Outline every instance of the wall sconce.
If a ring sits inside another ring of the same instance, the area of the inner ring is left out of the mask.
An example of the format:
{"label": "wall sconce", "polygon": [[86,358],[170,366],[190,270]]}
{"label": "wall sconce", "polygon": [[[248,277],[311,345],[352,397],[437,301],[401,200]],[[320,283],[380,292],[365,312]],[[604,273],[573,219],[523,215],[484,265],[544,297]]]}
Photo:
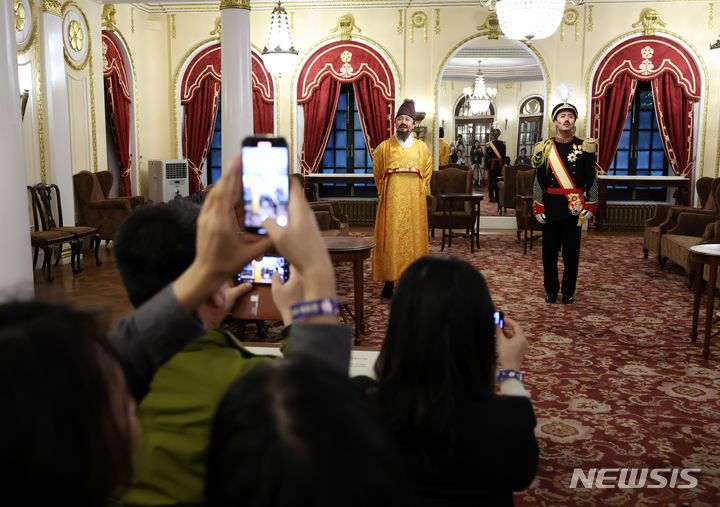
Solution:
{"label": "wall sconce", "polygon": [[513,116],[512,112],[510,110],[506,110],[502,112],[502,118],[504,119],[505,125],[505,129],[507,129],[508,123],[509,121]]}
{"label": "wall sconce", "polygon": [[719,35],[715,42],[710,45],[710,54],[713,62],[716,68],[720,68],[720,37]]}
{"label": "wall sconce", "polygon": [[27,89],[23,89],[20,94],[21,102],[21,122],[23,121],[29,97],[29,90]]}

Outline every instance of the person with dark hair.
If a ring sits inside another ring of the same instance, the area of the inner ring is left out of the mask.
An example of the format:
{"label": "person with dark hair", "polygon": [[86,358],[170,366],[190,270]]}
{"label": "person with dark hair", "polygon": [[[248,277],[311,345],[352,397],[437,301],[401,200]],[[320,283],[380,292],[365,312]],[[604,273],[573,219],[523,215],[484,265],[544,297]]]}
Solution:
{"label": "person with dark hair", "polygon": [[520,164],[528,164],[528,166],[531,162],[531,157],[527,156],[527,152],[526,148],[521,148],[519,155],[516,159],[515,161],[515,165]]}
{"label": "person with dark hair", "polygon": [[472,166],[474,177],[474,181],[475,185],[480,186],[483,180],[482,169],[483,154],[483,150],[478,139],[474,139],[471,150],[470,159]]}
{"label": "person with dark hair", "polygon": [[498,198],[498,179],[501,175],[502,169],[506,155],[506,147],[504,142],[498,139],[501,133],[499,129],[493,128],[490,133],[491,140],[487,144],[485,150],[486,168],[488,172],[488,189],[490,202],[497,202]]}
{"label": "person with dark hair", "polygon": [[244,506],[248,507],[315,506],[365,506],[370,505],[391,506],[412,504],[412,495],[390,437],[377,416],[377,410],[346,376],[313,361],[292,359],[259,367],[241,378],[229,389],[215,416],[208,456],[206,491],[206,506],[213,507]]}
{"label": "person with dark hair", "polygon": [[416,259],[429,253],[427,207],[426,197],[433,169],[430,153],[426,144],[412,135],[415,124],[416,113],[414,101],[406,99],[398,109],[395,118],[395,134],[378,145],[373,154],[373,174],[379,197],[374,230],[375,246],[372,253],[372,280],[378,282],[385,281],[380,297],[391,300],[395,283],[400,277],[405,268]]}
{"label": "person with dark hair", "polygon": [[[386,337],[376,364],[377,385],[368,391],[376,400],[405,462],[409,474],[417,492],[429,505],[512,505],[512,492],[526,489],[533,479],[538,463],[538,448],[533,431],[536,422],[532,406],[522,385],[521,363],[528,344],[518,323],[507,317],[504,329],[494,324],[494,305],[483,277],[472,265],[458,258],[426,256],[414,262],[404,273],[392,303]],[[504,369],[496,375],[496,352]],[[493,393],[496,379],[500,386],[500,395]]]}
{"label": "person with dark hair", "polygon": [[[205,456],[209,443],[209,429],[213,415],[227,388],[237,379],[259,365],[275,359],[269,356],[257,356],[248,351],[233,334],[217,327],[239,296],[251,289],[251,283],[232,287],[229,280],[196,310],[208,331],[201,337],[191,342],[159,369],[152,382],[149,395],[139,406],[137,413],[143,432],[133,460],[133,475],[128,487],[119,494],[118,502],[124,505],[202,505],[205,471]],[[179,200],[140,208],[128,217],[116,234],[114,250],[121,276],[133,304],[139,305],[175,278],[192,263],[195,251],[196,225],[200,207],[188,199]]]}
{"label": "person with dark hair", "polygon": [[450,161],[450,146],[444,138],[444,128],[440,126],[439,131],[439,149],[438,162],[439,166],[448,165]]}
{"label": "person with dark hair", "polygon": [[135,402],[128,394],[117,353],[102,332],[95,317],[57,304],[33,301],[0,304],[0,400],[5,414],[0,419],[0,481],[3,506],[35,506],[54,505],[64,499],[79,507],[99,507],[104,505],[109,492],[130,475],[132,450],[137,441],[139,430],[134,416]]}
{"label": "person with dark hair", "polygon": [[[546,303],[556,303],[558,291],[562,291],[562,302],[571,305],[574,301],[579,261],[582,224],[591,218],[596,211],[599,196],[595,169],[597,140],[590,138],[584,140],[575,137],[574,132],[578,112],[574,105],[564,101],[553,108],[551,117],[556,129],[556,136],[536,144],[532,161],[535,171],[533,212],[535,217],[543,226],[542,256],[543,260],[545,299]],[[561,248],[564,268],[561,286],[558,280],[558,256]]]}

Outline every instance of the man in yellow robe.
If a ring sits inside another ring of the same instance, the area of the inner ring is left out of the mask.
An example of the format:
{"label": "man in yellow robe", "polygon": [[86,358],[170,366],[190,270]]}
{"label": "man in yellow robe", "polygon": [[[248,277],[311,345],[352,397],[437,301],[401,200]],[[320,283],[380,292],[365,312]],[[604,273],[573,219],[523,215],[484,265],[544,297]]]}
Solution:
{"label": "man in yellow robe", "polygon": [[414,101],[406,99],[398,109],[395,120],[396,134],[383,142],[373,152],[373,171],[379,199],[374,235],[376,245],[373,251],[372,262],[373,281],[386,281],[380,297],[391,298],[395,282],[413,261],[429,253],[426,196],[432,173],[431,155],[426,144],[412,135],[415,124],[415,112]]}
{"label": "man in yellow robe", "polygon": [[439,131],[439,166],[450,164],[450,146],[444,139],[444,128],[440,126]]}

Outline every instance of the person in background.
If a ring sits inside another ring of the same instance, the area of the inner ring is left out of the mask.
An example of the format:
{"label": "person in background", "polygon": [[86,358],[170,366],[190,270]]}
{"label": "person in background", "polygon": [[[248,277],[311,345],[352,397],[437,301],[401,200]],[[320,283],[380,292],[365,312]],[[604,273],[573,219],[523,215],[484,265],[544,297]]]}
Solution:
{"label": "person in background", "polygon": [[465,160],[463,155],[462,150],[459,149],[455,150],[455,151],[451,157],[451,162],[455,164],[463,165],[465,164]]}
{"label": "person in background", "polygon": [[484,178],[482,174],[483,149],[480,145],[480,141],[476,139],[473,143],[471,150],[470,159],[472,166],[474,177],[474,182],[476,186],[480,186]]}
{"label": "person in background", "polygon": [[486,167],[488,171],[488,179],[489,177],[488,189],[490,202],[497,202],[498,198],[498,187],[497,183],[502,170],[506,153],[506,147],[504,142],[498,139],[501,133],[499,129],[494,128],[490,131],[491,139],[486,146],[485,151]]}
{"label": "person in background", "polygon": [[515,161],[515,165],[520,164],[531,164],[531,160],[529,156],[527,156],[527,152],[526,148],[522,148],[520,151],[519,155],[516,159]]}
{"label": "person in background", "polygon": [[438,162],[440,166],[444,165],[448,165],[450,162],[450,147],[448,143],[444,139],[444,128],[440,126],[439,131],[439,162]]}
{"label": "person in background", "polygon": [[[428,256],[417,260],[404,272],[392,303],[386,336],[375,367],[377,382],[361,377],[357,381],[376,402],[401,454],[413,485],[424,505],[512,505],[514,492],[529,487],[537,469],[539,452],[534,433],[536,421],[528,393],[523,386],[522,361],[528,345],[520,325],[512,319],[504,318],[504,328],[495,324],[495,308],[484,279],[472,265],[458,258]],[[496,380],[500,388],[500,395],[494,392]],[[497,372],[497,358],[503,366]]]}
{"label": "person in background", "polygon": [[381,143],[373,153],[373,174],[379,197],[374,232],[375,245],[372,255],[372,280],[386,282],[380,296],[388,299],[392,298],[395,283],[408,265],[429,252],[426,197],[432,173],[432,162],[427,144],[411,135],[415,125],[415,102],[407,98],[398,109],[395,119],[396,134]]}
{"label": "person in background", "polygon": [[[578,114],[575,106],[564,101],[553,108],[551,117],[556,129],[555,137],[536,144],[532,162],[535,171],[533,212],[535,217],[543,226],[542,256],[543,260],[545,296],[546,303],[556,303],[558,291],[562,291],[562,303],[569,304],[574,302],[579,261],[582,224],[591,218],[596,211],[598,200],[598,190],[595,167],[597,143],[595,139],[580,139],[574,136],[575,124]],[[564,268],[561,285],[558,280],[558,255],[561,248]]]}

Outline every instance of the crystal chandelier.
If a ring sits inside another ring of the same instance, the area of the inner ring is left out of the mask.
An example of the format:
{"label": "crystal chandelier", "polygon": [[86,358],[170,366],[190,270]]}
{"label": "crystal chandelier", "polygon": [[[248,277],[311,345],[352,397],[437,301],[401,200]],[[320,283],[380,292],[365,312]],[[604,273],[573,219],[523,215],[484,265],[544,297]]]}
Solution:
{"label": "crystal chandelier", "polygon": [[[479,67],[478,69],[473,88],[467,87],[463,90],[466,97],[466,101],[469,105],[470,114],[473,116],[484,114],[489,110],[490,104],[497,94],[497,89],[493,88],[488,88],[485,83],[483,75]],[[477,65],[480,65],[480,60]]]}
{"label": "crystal chandelier", "polygon": [[278,5],[273,9],[267,46],[263,48],[262,55],[263,60],[266,67],[270,73],[275,74],[288,73],[294,66],[298,57],[298,52],[294,47],[286,11],[279,0]]}
{"label": "crystal chandelier", "polygon": [[[505,36],[511,39],[530,41],[549,37],[556,31],[562,19],[566,4],[566,0],[481,0],[480,5],[496,10],[500,26]],[[582,5],[585,0],[568,0],[571,5]]]}

